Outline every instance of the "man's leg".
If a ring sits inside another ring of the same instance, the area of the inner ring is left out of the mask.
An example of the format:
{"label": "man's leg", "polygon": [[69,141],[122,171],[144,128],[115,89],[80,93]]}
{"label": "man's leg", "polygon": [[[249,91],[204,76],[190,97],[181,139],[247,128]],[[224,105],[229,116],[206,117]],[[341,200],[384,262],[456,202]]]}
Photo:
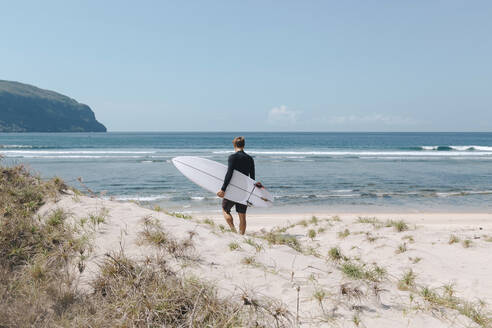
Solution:
{"label": "man's leg", "polygon": [[226,199],[223,199],[222,204],[222,208],[224,217],[230,228],[233,232],[237,232],[234,225],[233,220],[233,218],[231,214],[231,210],[234,205],[234,202],[232,202]]}
{"label": "man's leg", "polygon": [[227,212],[223,209],[223,213],[224,217],[230,228],[233,232],[237,232],[236,228],[235,227],[233,222],[233,218],[231,214]]}
{"label": "man's leg", "polygon": [[238,213],[240,221],[239,228],[240,234],[243,235],[245,234],[246,226],[246,213]]}

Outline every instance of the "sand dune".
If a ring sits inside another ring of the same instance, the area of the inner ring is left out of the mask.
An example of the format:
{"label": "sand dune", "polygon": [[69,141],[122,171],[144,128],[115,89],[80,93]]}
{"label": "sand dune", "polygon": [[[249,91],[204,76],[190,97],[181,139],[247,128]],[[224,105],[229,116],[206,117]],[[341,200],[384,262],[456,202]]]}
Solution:
{"label": "sand dune", "polygon": [[[41,215],[59,207],[69,212],[76,222],[91,215],[105,217],[104,221],[94,232],[94,251],[86,269],[80,278],[82,288],[90,289],[89,283],[105,253],[123,250],[129,256],[142,260],[157,252],[154,248],[140,244],[138,234],[143,229],[142,218],[156,218],[168,233],[180,239],[193,237],[195,259],[169,259],[170,263],[184,275],[194,275],[215,283],[223,295],[235,295],[240,301],[244,296],[264,302],[280,302],[291,314],[292,326],[309,327],[468,327],[480,326],[481,319],[490,317],[492,298],[492,263],[489,258],[492,247],[492,215],[457,213],[385,214],[379,215],[322,213],[249,215],[247,235],[243,236],[226,231],[221,215],[199,215],[187,220],[132,204],[81,196],[65,195],[56,202],[44,205],[40,210]],[[401,279],[407,273],[406,282]]]}

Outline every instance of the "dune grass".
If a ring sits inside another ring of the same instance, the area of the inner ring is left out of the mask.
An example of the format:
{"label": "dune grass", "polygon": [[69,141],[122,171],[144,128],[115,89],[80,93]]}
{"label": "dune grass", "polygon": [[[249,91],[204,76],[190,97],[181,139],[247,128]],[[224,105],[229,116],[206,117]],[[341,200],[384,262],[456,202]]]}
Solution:
{"label": "dune grass", "polygon": [[292,235],[284,234],[278,232],[274,230],[263,234],[257,234],[256,237],[261,238],[265,240],[271,245],[285,245],[290,247],[298,252],[303,252],[303,250],[300,243],[296,237]]}
{"label": "dune grass", "polygon": [[228,244],[229,249],[232,251],[236,250],[240,250],[241,249],[241,245],[240,247],[239,243],[235,242],[232,242]]}
{"label": "dune grass", "polygon": [[332,247],[328,252],[328,257],[331,261],[336,262],[338,262],[345,258],[341,251],[339,247]]}
{"label": "dune grass", "polygon": [[316,236],[317,234],[315,230],[314,229],[310,229],[308,232],[307,236],[311,239],[313,240]]}
{"label": "dune grass", "polygon": [[462,241],[462,246],[465,248],[469,248],[473,246],[473,241],[470,239],[466,239]]}
{"label": "dune grass", "polygon": [[[219,297],[214,286],[198,279],[179,275],[167,266],[166,258],[193,249],[191,241],[192,237],[179,241],[162,229],[158,221],[149,217],[143,220],[143,230],[140,235],[143,242],[163,251],[158,257],[149,256],[141,263],[126,257],[123,253],[107,254],[91,284],[94,289],[92,293],[83,293],[78,286],[78,275],[86,270],[84,262],[91,248],[90,237],[78,222],[72,222],[70,215],[59,209],[41,217],[35,213],[49,197],[57,198],[66,187],[60,179],[44,181],[32,175],[21,166],[5,167],[0,166],[0,327],[245,327],[252,321],[259,327],[287,327],[291,321],[288,313],[276,303],[246,302],[230,298]],[[102,223],[102,219],[95,214],[94,222]]]}
{"label": "dune grass", "polygon": [[403,243],[398,246],[398,247],[395,251],[396,254],[400,254],[406,252],[408,249],[406,243]]}
{"label": "dune grass", "polygon": [[355,280],[365,280],[375,282],[379,282],[383,280],[386,276],[386,269],[374,264],[372,268],[368,268],[366,265],[350,261],[345,261],[340,267],[341,271],[348,277]]}
{"label": "dune grass", "polygon": [[344,229],[343,231],[339,231],[337,234],[338,238],[343,239],[350,235],[350,230],[348,229]]}
{"label": "dune grass", "polygon": [[416,275],[411,269],[409,270],[403,274],[402,278],[398,281],[398,289],[403,290],[409,290],[414,287],[415,287],[415,283]]}
{"label": "dune grass", "polygon": [[387,220],[385,224],[386,227],[393,227],[395,231],[400,232],[406,231],[410,229],[409,228],[406,222],[402,220],[395,221],[393,220]]}
{"label": "dune grass", "polygon": [[448,243],[449,244],[459,243],[460,242],[460,238],[457,236],[453,234],[451,235],[450,235]]}
{"label": "dune grass", "polygon": [[[193,219],[194,218],[190,215],[187,215],[183,213],[177,212],[165,212],[167,215],[175,217],[184,219],[189,220]],[[156,211],[160,211],[162,210],[159,206],[157,210],[156,208]]]}

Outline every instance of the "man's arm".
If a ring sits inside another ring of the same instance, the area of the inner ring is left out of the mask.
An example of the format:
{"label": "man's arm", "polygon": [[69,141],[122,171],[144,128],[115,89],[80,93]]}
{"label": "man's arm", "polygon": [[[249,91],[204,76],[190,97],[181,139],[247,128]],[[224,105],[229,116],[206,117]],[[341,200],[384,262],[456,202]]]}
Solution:
{"label": "man's arm", "polygon": [[255,159],[251,158],[250,176],[254,181],[255,179],[255,167],[254,160]]}
{"label": "man's arm", "polygon": [[232,154],[228,159],[228,169],[224,179],[223,186],[222,184],[221,190],[225,192],[226,189],[232,177],[234,168],[234,157]]}

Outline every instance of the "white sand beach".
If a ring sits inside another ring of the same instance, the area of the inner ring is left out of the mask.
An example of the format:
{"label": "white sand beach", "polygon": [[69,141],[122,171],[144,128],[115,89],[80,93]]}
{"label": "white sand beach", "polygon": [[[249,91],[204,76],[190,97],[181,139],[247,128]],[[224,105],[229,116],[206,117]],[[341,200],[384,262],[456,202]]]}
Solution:
{"label": "white sand beach", "polygon": [[[158,253],[156,248],[139,244],[139,232],[143,231],[143,218],[156,218],[169,234],[179,239],[191,238],[194,246],[194,259],[168,258],[169,263],[183,275],[193,275],[214,283],[223,296],[234,295],[240,303],[246,299],[262,302],[281,302],[291,316],[292,326],[311,327],[479,327],[480,316],[490,315],[492,300],[492,213],[415,213],[373,214],[357,213],[253,214],[248,215],[247,235],[243,236],[227,231],[221,213],[196,215],[192,218],[179,218],[160,211],[151,210],[129,202],[125,203],[84,196],[65,195],[56,201],[45,204],[40,210],[40,215],[61,207],[77,221],[90,215],[103,215],[104,220],[94,232],[93,253],[80,279],[82,288],[90,289],[89,283],[106,253],[124,251],[128,256],[140,260]],[[293,247],[282,244],[287,240]]]}

